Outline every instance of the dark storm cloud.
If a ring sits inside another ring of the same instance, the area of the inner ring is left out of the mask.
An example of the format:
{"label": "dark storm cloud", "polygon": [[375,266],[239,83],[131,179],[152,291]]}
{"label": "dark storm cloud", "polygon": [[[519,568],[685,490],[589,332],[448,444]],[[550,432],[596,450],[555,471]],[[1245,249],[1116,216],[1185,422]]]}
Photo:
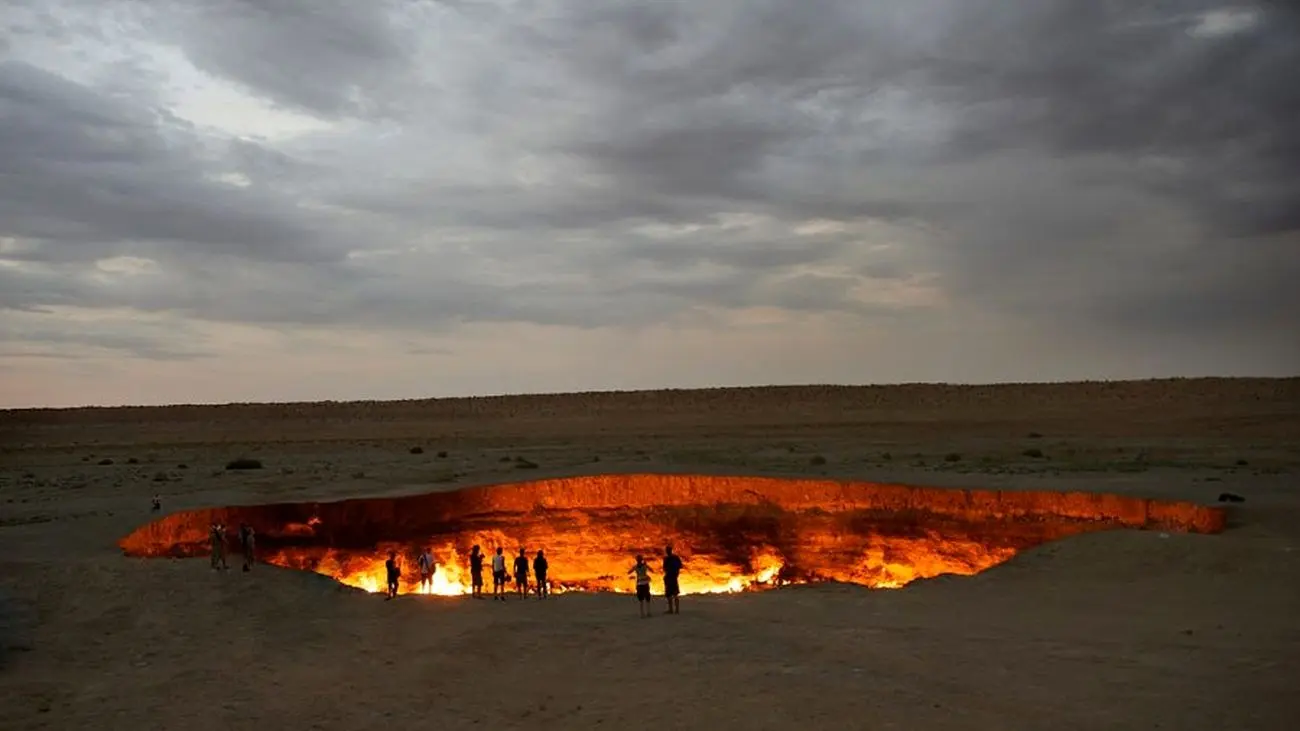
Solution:
{"label": "dark storm cloud", "polygon": [[[1299,107],[1300,28],[1286,3],[1236,5],[1259,16],[1226,29],[1204,22],[1215,3],[957,0],[712,3],[555,1],[504,7],[481,3],[191,0],[158,8],[155,31],[199,67],[280,105],[355,124],[282,146],[202,138],[125,80],[110,95],[15,61],[0,65],[0,236],[13,237],[0,256],[29,266],[0,270],[0,306],[124,306],[239,322],[425,328],[463,321],[520,321],[587,326],[660,322],[700,305],[880,313],[854,296],[865,278],[894,283],[933,273],[956,307],[1137,332],[1280,328],[1296,304],[1300,137],[1292,131]],[[160,272],[132,278],[97,277],[81,261],[129,253],[162,261]],[[512,169],[522,159],[545,171],[538,182]],[[837,225],[811,237],[795,230],[818,219]],[[246,189],[212,181],[230,172],[249,178]],[[449,45],[461,37],[487,38],[470,53]],[[386,254],[345,260],[341,250]]]}
{"label": "dark storm cloud", "polygon": [[[1088,154],[1166,156],[1187,161],[1189,168],[1152,182],[1156,189],[1186,198],[1218,233],[1237,236],[1295,229],[1300,187],[1293,182],[1300,167],[1300,139],[1291,122],[1300,112],[1300,87],[1293,82],[1294,69],[1300,67],[1300,28],[1295,11],[1282,4],[1242,5],[1241,9],[1259,12],[1259,20],[1246,30],[1218,35],[1197,34],[1194,11],[1216,9],[1216,3],[1174,3],[1177,14],[1164,20],[1147,5],[1134,4],[1118,12],[1104,3],[1045,3],[1038,10],[983,29],[956,31],[947,41],[959,51],[936,66],[931,82],[949,78],[956,84],[940,88],[946,97],[982,110],[966,118],[959,134],[948,144],[953,153],[990,154],[1013,145],[1036,145],[1058,156]],[[1246,185],[1258,189],[1255,194],[1234,200],[1229,190]]]}
{"label": "dark storm cloud", "polygon": [[160,243],[256,259],[308,261],[334,258],[318,228],[284,215],[293,202],[264,192],[255,193],[207,180],[204,173],[221,171],[221,166],[196,154],[202,142],[182,128],[170,125],[146,105],[113,97],[18,61],[0,61],[0,186],[0,235],[24,241],[5,254],[9,258],[36,260],[93,259],[132,252]]}
{"label": "dark storm cloud", "polygon": [[[1300,110],[1300,91],[1291,77],[1300,63],[1300,30],[1294,14],[1275,6],[1257,8],[1261,16],[1256,24],[1234,33],[1199,35],[1190,4],[1177,4],[1181,14],[1161,23],[1148,7],[1108,13],[1103,4],[1058,4],[1056,13],[1044,8],[1015,25],[1017,43],[1007,43],[1009,28],[964,35],[963,54],[950,60],[966,82],[948,93],[984,111],[967,117],[947,148],[967,159],[986,159],[1013,148],[1030,148],[1064,162],[1098,157],[1129,162],[1109,165],[1111,171],[1045,196],[1030,189],[1018,204],[1008,201],[996,209],[1002,224],[971,227],[968,246],[953,246],[952,278],[974,294],[1003,288],[1010,274],[1053,282],[1063,274],[1073,279],[1053,294],[1033,284],[1021,286],[1021,304],[1031,307],[1035,299],[1054,304],[1057,314],[1095,318],[1119,329],[1190,332],[1278,326],[1278,314],[1300,311],[1295,288],[1286,282],[1300,267],[1300,251],[1290,233],[1300,231],[1297,138],[1292,121]],[[1150,222],[1168,217],[1171,209],[1200,226],[1153,227]],[[1284,235],[1281,244],[1251,241],[1266,235]],[[1140,165],[1143,160],[1164,161],[1163,165]]]}
{"label": "dark storm cloud", "polygon": [[177,39],[192,62],[202,70],[239,82],[255,93],[284,105],[324,116],[370,116],[390,113],[400,106],[402,100],[383,94],[392,78],[407,72],[413,40],[410,19],[405,26],[396,13],[421,4],[375,0],[357,3],[350,0],[184,0],[165,15],[164,34]]}

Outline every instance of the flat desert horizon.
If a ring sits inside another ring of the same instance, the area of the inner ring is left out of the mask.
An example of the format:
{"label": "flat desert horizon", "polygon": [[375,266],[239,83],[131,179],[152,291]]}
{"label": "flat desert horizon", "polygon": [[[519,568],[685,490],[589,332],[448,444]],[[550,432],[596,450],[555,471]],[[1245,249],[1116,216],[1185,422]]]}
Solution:
{"label": "flat desert horizon", "polygon": [[[1294,681],[1300,670],[1300,378],[1209,378],[1043,384],[765,387],[388,401],[0,410],[0,688],[6,728],[214,728],[274,723],[289,728],[655,728],[1294,729],[1300,724]],[[464,597],[401,595],[392,603],[313,573],[260,564],[250,573],[213,571],[203,559],[125,558],[116,541],[154,519],[149,500],[159,494],[163,515],[200,508],[415,494],[572,476],[634,473],[805,478],[967,489],[1079,491],[1222,506],[1228,527],[1215,535],[1145,530],[1102,531],[1042,544],[974,576],[943,575],[891,590],[828,582],[744,593],[683,596],[681,615],[663,616],[657,587],[652,619],[641,621],[633,599],[620,593],[566,593],[547,601],[478,602]],[[226,470],[237,459],[257,460],[261,470]],[[1245,501],[1219,503],[1224,492]]]}

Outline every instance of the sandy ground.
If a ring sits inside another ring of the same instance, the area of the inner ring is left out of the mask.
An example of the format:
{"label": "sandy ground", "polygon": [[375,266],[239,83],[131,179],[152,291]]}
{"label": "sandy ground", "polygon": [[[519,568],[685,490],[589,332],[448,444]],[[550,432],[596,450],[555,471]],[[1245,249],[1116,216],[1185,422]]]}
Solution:
{"label": "sandy ground", "polygon": [[[0,413],[0,729],[218,729],[280,726],[289,729],[513,728],[724,729],[1297,729],[1300,718],[1300,381],[1233,380],[990,388],[772,389],[366,404]],[[421,491],[548,476],[623,470],[839,476],[932,485],[1100,490],[1212,502],[1224,490],[1246,496],[1219,537],[1117,531],[1050,544],[976,577],[938,579],[895,591],[823,586],[733,596],[685,597],[682,615],[641,621],[630,597],[567,595],[546,603],[405,597],[390,603],[312,575],[260,566],[253,574],[210,572],[204,562],[121,558],[113,541],[150,517],[149,496],[162,492],[165,508]],[[225,472],[225,461],[245,454],[263,460],[266,470]],[[520,470],[517,456],[540,466]]]}

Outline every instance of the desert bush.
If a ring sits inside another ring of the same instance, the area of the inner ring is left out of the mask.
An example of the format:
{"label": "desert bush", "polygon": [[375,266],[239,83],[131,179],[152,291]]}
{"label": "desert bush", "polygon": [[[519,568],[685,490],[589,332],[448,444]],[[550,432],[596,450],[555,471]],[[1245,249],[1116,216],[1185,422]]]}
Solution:
{"label": "desert bush", "polygon": [[187,464],[185,463],[180,463],[177,465],[177,469],[184,470],[185,470],[189,468]]}
{"label": "desert bush", "polygon": [[263,468],[263,464],[258,460],[250,458],[239,458],[226,463],[225,470],[254,470]]}
{"label": "desert bush", "polygon": [[1043,434],[1036,432],[1031,432],[1026,436],[1031,439],[1039,439],[1043,438]]}
{"label": "desert bush", "polygon": [[446,451],[440,451],[435,455],[439,458],[444,459],[448,457],[448,452]]}
{"label": "desert bush", "polygon": [[105,466],[114,464],[114,460],[107,458],[99,460],[98,464]]}
{"label": "desert bush", "polygon": [[884,461],[892,461],[893,457],[891,452],[886,452],[881,455],[881,459]]}
{"label": "desert bush", "polygon": [[810,464],[816,466],[824,465],[828,462],[825,457],[819,454],[812,456],[809,461]]}
{"label": "desert bush", "polygon": [[1237,459],[1235,464],[1237,465],[1235,466],[1248,466],[1249,462],[1245,459]]}
{"label": "desert bush", "polygon": [[414,455],[423,454],[424,450],[421,446],[416,446],[409,449],[409,453]]}
{"label": "desert bush", "polygon": [[132,465],[140,463],[138,459],[134,457],[132,457],[127,459],[127,464],[132,464]]}
{"label": "desert bush", "polygon": [[944,460],[948,462],[959,462],[962,458],[962,454],[953,452],[955,453],[949,453],[945,455]]}
{"label": "desert bush", "polygon": [[515,469],[536,469],[539,465],[522,457],[517,457],[515,461]]}
{"label": "desert bush", "polygon": [[1035,448],[1027,449],[1023,452],[1022,451],[1023,456],[1031,458],[1043,458],[1044,454],[1041,449]]}

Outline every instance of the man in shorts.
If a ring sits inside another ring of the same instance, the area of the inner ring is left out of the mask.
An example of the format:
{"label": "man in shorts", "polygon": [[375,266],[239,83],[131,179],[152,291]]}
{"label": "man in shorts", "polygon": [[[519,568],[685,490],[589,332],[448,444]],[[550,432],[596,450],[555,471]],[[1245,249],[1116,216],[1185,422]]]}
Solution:
{"label": "man in shorts", "polygon": [[665,596],[668,603],[668,614],[680,614],[679,601],[679,576],[683,566],[681,558],[674,553],[671,545],[666,545],[663,563],[663,579]]}
{"label": "man in shorts", "polygon": [[483,599],[483,569],[484,555],[482,554],[480,546],[476,544],[472,548],[470,556],[470,564],[472,587],[471,591],[474,598]]}
{"label": "man in shorts", "polygon": [[514,559],[513,566],[513,571],[516,591],[521,599],[526,598],[528,591],[529,561],[527,557],[525,549],[521,546],[518,556]]}
{"label": "man in shorts", "polygon": [[506,562],[502,548],[498,547],[495,554],[492,559],[492,567],[494,582],[494,600],[506,601],[505,595],[507,578]]}
{"label": "man in shorts", "polygon": [[635,576],[637,597],[640,617],[645,618],[651,616],[650,607],[651,598],[650,583],[650,575],[652,571],[642,555],[637,555],[635,566],[627,573]]}

